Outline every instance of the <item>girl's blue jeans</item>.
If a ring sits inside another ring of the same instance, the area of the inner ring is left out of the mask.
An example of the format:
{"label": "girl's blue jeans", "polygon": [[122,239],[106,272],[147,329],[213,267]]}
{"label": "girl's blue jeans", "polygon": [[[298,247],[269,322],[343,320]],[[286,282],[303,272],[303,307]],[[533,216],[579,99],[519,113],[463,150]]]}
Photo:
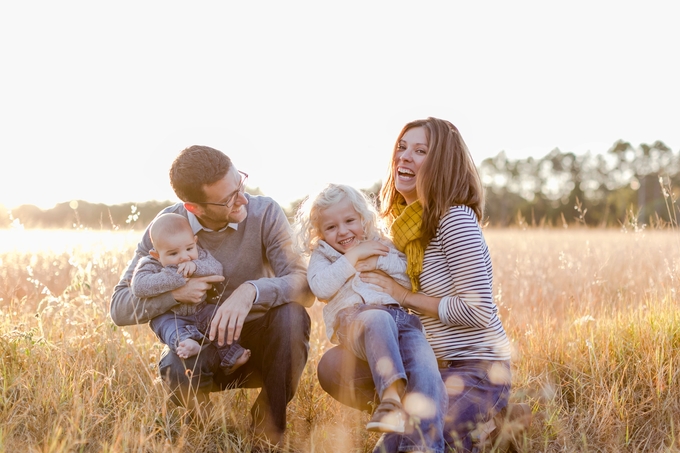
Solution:
{"label": "girl's blue jeans", "polygon": [[[389,385],[401,379],[405,381],[405,394],[401,399],[409,418],[405,434],[386,434],[385,438],[394,442],[399,451],[425,451],[437,453],[444,451],[443,423],[448,401],[445,387],[440,375],[436,358],[424,334],[421,322],[418,317],[397,306],[371,305],[360,305],[343,310],[339,315],[337,333],[342,346],[338,349],[345,353],[340,362],[332,365],[338,373],[350,355],[352,363],[361,364],[361,384],[369,395],[363,402],[367,405],[374,402],[377,393],[378,399]],[[347,390],[351,394],[354,384],[351,378],[346,382]]]}

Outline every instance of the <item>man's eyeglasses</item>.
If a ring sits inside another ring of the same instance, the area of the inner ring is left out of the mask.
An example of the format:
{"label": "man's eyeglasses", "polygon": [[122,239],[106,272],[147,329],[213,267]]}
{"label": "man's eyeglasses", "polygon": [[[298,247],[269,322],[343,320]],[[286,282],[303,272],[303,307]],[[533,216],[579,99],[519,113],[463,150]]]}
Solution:
{"label": "man's eyeglasses", "polygon": [[222,203],[210,202],[197,202],[196,204],[208,205],[212,205],[224,207],[229,208],[233,207],[239,195],[243,195],[245,191],[246,183],[248,178],[248,174],[244,172],[239,171],[241,178],[240,184],[235,192],[229,195],[226,202]]}

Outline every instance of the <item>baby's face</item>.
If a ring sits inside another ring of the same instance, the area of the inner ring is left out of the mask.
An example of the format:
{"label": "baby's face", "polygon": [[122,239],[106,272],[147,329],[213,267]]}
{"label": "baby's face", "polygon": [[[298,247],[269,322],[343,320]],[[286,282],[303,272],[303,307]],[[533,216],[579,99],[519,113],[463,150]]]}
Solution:
{"label": "baby's face", "polygon": [[157,242],[154,247],[159,256],[158,258],[163,266],[173,265],[177,265],[181,263],[198,259],[198,251],[196,243],[196,238],[190,230],[184,230],[184,231],[161,238]]}

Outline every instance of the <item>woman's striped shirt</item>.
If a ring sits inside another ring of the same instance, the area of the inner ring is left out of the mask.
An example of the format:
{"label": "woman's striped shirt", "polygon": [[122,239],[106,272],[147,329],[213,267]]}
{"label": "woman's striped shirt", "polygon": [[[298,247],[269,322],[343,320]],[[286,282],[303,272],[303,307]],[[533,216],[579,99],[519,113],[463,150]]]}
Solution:
{"label": "woman's striped shirt", "polygon": [[492,267],[489,251],[474,213],[468,206],[453,206],[441,220],[435,236],[430,242],[424,253],[423,270],[420,276],[420,291],[428,296],[441,297],[438,311],[439,319],[420,315],[430,343],[438,359],[443,360],[477,359],[492,360],[510,360],[510,345],[498,315],[492,292]]}

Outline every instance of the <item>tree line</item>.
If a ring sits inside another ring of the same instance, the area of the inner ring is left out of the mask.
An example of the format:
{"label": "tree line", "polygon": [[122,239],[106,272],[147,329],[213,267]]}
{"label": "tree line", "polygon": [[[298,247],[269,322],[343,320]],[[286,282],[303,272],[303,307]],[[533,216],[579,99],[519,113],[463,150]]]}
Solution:
{"label": "tree line", "polygon": [[576,222],[593,226],[619,226],[628,222],[653,226],[664,226],[670,222],[676,223],[678,211],[676,201],[680,193],[680,155],[674,152],[661,141],[635,146],[619,139],[603,154],[584,153],[579,155],[555,149],[540,159],[529,158],[510,161],[503,152],[480,163],[479,169],[486,191],[486,215],[491,225],[504,226],[523,223],[539,225],[559,226]]}
{"label": "tree line", "polygon": [[[478,166],[486,194],[485,223],[491,226],[564,226],[576,223],[585,225],[611,227],[633,222],[658,227],[677,223],[678,208],[677,201],[680,194],[680,153],[674,152],[661,141],[635,146],[619,139],[605,153],[595,154],[589,152],[578,154],[555,149],[540,158],[509,159],[504,151],[482,161]],[[70,201],[45,211],[28,204],[8,212],[0,205],[0,228],[24,227],[29,228],[144,229],[160,210],[173,203],[169,201],[154,201],[113,205],[95,204],[82,201]],[[283,208],[291,220],[301,199]],[[381,184],[377,182],[363,191],[377,197]],[[261,194],[259,188],[248,188],[248,193]]]}

